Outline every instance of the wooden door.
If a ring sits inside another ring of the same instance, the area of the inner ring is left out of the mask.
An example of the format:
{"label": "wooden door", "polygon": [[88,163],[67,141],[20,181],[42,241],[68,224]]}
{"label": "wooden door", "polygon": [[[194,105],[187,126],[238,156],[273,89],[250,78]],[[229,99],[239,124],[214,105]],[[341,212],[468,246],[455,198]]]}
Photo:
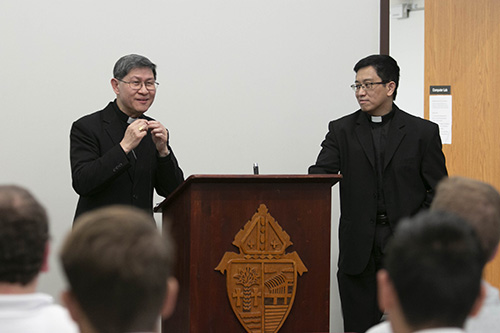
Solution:
{"label": "wooden door", "polygon": [[[451,85],[452,103],[453,107],[452,144],[443,147],[450,176],[459,175],[488,182],[500,190],[500,89],[500,0],[425,0],[425,117],[429,118],[429,86],[434,85]],[[487,266],[484,278],[497,287],[500,287],[500,255],[497,255],[494,261]]]}

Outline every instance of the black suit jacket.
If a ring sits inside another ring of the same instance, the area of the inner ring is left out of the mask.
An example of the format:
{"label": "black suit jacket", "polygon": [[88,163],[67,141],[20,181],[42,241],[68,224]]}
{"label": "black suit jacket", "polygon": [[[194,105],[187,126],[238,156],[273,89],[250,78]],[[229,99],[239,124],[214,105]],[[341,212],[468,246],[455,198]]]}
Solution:
{"label": "black suit jacket", "polygon": [[[375,233],[375,223],[377,211],[377,175],[375,165],[375,155],[373,141],[368,116],[359,110],[338,120],[330,122],[328,134],[322,144],[322,148],[315,164],[309,168],[309,173],[340,173],[344,176],[340,183],[341,215],[339,229],[339,269],[348,274],[360,274],[366,266],[370,257]],[[421,209],[429,207],[437,184],[447,173],[438,126],[430,121],[408,114],[393,104],[394,117],[391,121],[387,137],[384,159],[383,178],[383,188],[387,213],[392,229],[401,218],[415,214]]]}
{"label": "black suit jacket", "polygon": [[[152,213],[153,203],[153,187],[160,196],[167,197],[183,180],[183,174],[171,148],[169,147],[170,154],[162,159],[158,155],[150,134],[146,135],[135,149],[127,155],[119,144],[124,135],[127,124],[118,116],[116,102],[111,102],[102,110],[83,117],[73,123],[70,135],[70,154],[73,188],[80,196],[76,210],[75,218],[82,213],[100,207],[113,204],[133,205]],[[149,120],[153,118],[144,117]]]}

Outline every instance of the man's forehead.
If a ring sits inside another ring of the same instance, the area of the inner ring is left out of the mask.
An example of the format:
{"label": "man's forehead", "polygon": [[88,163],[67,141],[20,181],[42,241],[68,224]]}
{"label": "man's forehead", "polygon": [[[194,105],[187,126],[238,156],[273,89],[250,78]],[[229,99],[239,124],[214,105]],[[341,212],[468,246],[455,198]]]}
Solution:
{"label": "man's forehead", "polygon": [[365,82],[369,81],[380,80],[380,78],[377,73],[374,67],[372,66],[368,66],[366,67],[360,68],[356,73],[356,74],[355,78],[356,82]]}
{"label": "man's forehead", "polygon": [[150,68],[146,67],[134,67],[136,68],[132,68],[127,74],[126,77],[130,78],[134,77],[143,78],[147,77],[154,78],[154,74],[152,70]]}

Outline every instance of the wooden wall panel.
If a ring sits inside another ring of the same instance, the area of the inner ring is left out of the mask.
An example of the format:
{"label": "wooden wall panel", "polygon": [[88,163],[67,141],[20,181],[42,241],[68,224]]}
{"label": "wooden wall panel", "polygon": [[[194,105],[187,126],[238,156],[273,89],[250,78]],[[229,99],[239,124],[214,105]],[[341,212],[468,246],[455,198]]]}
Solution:
{"label": "wooden wall panel", "polygon": [[[500,0],[425,0],[425,117],[429,118],[429,86],[434,85],[451,85],[453,109],[452,144],[444,146],[448,169],[451,176],[458,175],[486,181],[500,190],[500,30]],[[486,267],[485,278],[494,285],[500,288],[500,254]]]}

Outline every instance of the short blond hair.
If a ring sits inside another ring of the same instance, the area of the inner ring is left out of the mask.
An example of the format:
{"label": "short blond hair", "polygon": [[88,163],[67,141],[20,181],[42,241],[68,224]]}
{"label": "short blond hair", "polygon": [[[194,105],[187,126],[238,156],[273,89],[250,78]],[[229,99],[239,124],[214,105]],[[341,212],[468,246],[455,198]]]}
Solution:
{"label": "short blond hair", "polygon": [[61,250],[61,261],[72,293],[94,328],[100,332],[113,333],[152,330],[156,324],[166,293],[166,283],[171,274],[172,248],[171,240],[166,233],[162,237],[157,229],[152,216],[136,208],[125,206],[111,206],[85,213],[78,218],[72,231],[66,239]]}
{"label": "short blond hair", "polygon": [[461,217],[470,223],[477,233],[484,251],[487,259],[491,259],[494,255],[500,239],[500,194],[494,187],[484,182],[468,178],[455,176],[443,180],[437,185],[436,193],[430,208],[433,210],[439,210],[453,213]]}

